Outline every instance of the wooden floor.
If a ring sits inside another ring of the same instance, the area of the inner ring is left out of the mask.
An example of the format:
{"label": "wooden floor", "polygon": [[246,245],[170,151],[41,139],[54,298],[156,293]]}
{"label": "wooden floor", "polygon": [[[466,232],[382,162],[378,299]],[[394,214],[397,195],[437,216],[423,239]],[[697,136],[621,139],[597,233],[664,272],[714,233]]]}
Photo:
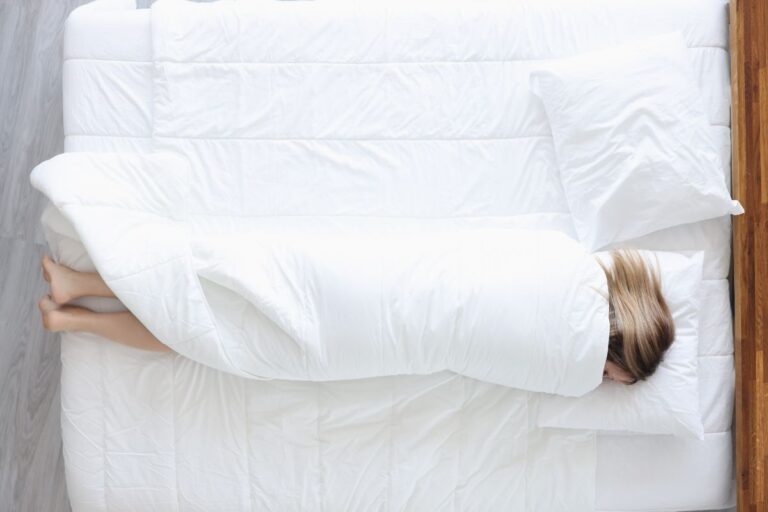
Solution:
{"label": "wooden floor", "polygon": [[[70,510],[65,487],[61,446],[59,385],[60,367],[58,340],[41,328],[35,302],[48,290],[39,273],[39,260],[46,249],[38,221],[43,204],[41,195],[29,187],[28,173],[38,163],[62,151],[63,139],[61,93],[61,46],[63,23],[69,11],[88,0],[0,0],[0,511],[27,512],[61,512]],[[151,0],[138,0],[139,7],[147,6]]]}
{"label": "wooden floor", "polygon": [[59,386],[60,366],[58,339],[42,330],[36,308],[36,301],[47,289],[40,275],[38,263],[45,249],[38,218],[43,204],[41,195],[29,187],[28,172],[38,163],[62,151],[63,139],[61,93],[61,45],[63,24],[68,12],[87,0],[0,0],[0,511],[27,512],[57,512],[70,510],[65,487],[61,447]]}

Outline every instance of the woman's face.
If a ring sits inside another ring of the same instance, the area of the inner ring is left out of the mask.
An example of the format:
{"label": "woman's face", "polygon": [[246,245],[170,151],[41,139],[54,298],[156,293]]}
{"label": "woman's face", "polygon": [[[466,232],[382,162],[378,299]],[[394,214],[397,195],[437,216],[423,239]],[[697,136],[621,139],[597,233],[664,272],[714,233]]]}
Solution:
{"label": "woman's face", "polygon": [[626,384],[631,384],[635,382],[634,377],[629,373],[611,361],[606,361],[603,374],[604,379],[612,380],[618,382]]}

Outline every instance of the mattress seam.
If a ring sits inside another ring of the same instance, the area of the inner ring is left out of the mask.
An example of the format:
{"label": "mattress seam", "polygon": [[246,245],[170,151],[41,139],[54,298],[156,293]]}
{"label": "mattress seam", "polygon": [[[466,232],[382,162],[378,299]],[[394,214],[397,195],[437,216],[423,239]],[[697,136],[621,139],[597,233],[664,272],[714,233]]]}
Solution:
{"label": "mattress seam", "polygon": [[[501,215],[458,215],[452,216],[436,215],[426,216],[404,215],[372,215],[350,214],[331,214],[323,213],[313,214],[309,213],[293,214],[240,214],[209,212],[192,212],[191,216],[203,216],[207,218],[213,218],[224,217],[237,218],[260,219],[289,218],[293,219],[302,217],[323,218],[339,218],[391,220],[391,219],[406,220],[431,221],[460,220],[485,219],[503,219],[507,218],[540,215],[568,215],[568,211],[546,211],[544,212],[535,212]],[[724,278],[714,278],[710,280],[718,280]]]}

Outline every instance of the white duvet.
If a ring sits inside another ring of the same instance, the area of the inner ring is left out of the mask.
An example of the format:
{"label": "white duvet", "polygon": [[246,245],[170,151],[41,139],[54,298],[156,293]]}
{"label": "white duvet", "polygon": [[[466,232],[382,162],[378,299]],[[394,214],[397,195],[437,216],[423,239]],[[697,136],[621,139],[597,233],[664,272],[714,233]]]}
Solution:
{"label": "white duvet", "polygon": [[234,229],[225,234],[206,232],[205,222],[187,213],[199,206],[190,202],[188,165],[173,155],[63,154],[35,168],[31,180],[72,223],[98,269],[112,290],[163,343],[195,361],[245,377],[323,381],[451,371],[484,381],[524,390],[573,396],[586,393],[601,383],[608,338],[607,284],[601,266],[579,244],[560,232],[497,228],[406,230],[397,220],[355,233],[337,226],[301,225],[298,230],[275,229],[275,225]]}

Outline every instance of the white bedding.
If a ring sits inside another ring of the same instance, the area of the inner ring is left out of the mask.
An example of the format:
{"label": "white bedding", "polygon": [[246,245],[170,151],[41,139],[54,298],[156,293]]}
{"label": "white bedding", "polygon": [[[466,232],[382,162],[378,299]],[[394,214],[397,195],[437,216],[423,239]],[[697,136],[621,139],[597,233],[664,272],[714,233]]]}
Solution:
{"label": "white bedding", "polygon": [[[391,502],[416,510],[448,503],[461,509],[484,510],[508,496],[497,492],[515,470],[510,465],[520,415],[514,413],[516,397],[499,388],[448,374],[364,381],[356,385],[246,381],[201,367],[180,357],[141,354],[85,336],[67,335],[62,347],[63,422],[69,491],[76,511],[108,508],[189,509],[193,507],[241,510],[269,499],[297,509],[317,496],[296,494],[297,488],[309,493],[323,488],[352,503],[382,507]],[[264,188],[260,195],[239,200],[255,214],[314,213],[362,215],[389,213],[421,217],[460,216],[459,223],[499,222],[499,217],[526,213],[526,223],[572,233],[556,178],[541,114],[528,108],[527,95],[496,96],[518,115],[497,123],[470,116],[488,106],[456,111],[432,97],[434,112],[450,113],[457,121],[426,117],[402,119],[404,132],[390,131],[383,141],[369,135],[366,116],[310,133],[313,123],[278,123],[271,136],[240,125],[242,138],[214,133],[217,124],[195,117],[184,125],[198,131],[173,139],[164,126],[153,126],[148,16],[144,12],[118,15],[91,7],[77,12],[69,21],[65,52],[65,123],[68,151],[151,149],[153,129],[156,147],[182,149],[197,158],[199,167],[236,161],[254,171],[248,176]],[[731,504],[730,422],[732,367],[727,277],[729,222],[720,219],[648,236],[640,244],[651,249],[706,249],[705,298],[711,321],[701,329],[701,382],[706,436],[703,442],[641,436],[599,436],[597,455],[597,507],[601,510],[674,510],[724,507]],[[497,59],[512,61],[502,79],[512,89],[522,87],[524,66],[515,59],[559,55],[641,34],[684,27],[714,129],[728,162],[728,102],[724,7],[713,2],[625,3],[606,12],[606,4],[592,2],[564,15],[561,21],[576,26],[588,19],[611,29],[572,33],[568,38],[546,31],[552,10],[527,21],[539,30],[502,32],[521,35]],[[53,235],[52,246],[70,262],[85,268],[90,264],[77,245],[64,236]],[[435,33],[410,42],[426,62]],[[632,481],[621,478],[633,457],[644,472]],[[342,74],[337,82],[306,82],[320,93],[348,81]],[[424,70],[420,81],[451,72],[447,65]],[[206,190],[234,187],[210,173]],[[226,211],[235,202],[223,195],[208,206]],[[262,478],[280,468],[280,483],[269,487]],[[289,96],[279,103],[287,120],[293,115]],[[390,170],[384,177],[371,174],[371,161]],[[375,185],[390,191],[385,197],[365,192]],[[84,28],[95,26],[114,37],[99,36]],[[321,4],[283,3],[290,10]],[[284,161],[284,146],[294,147],[290,162]],[[345,105],[336,101],[327,106],[343,113]],[[360,91],[346,90],[351,106]],[[444,40],[441,48],[456,48],[458,43]],[[277,171],[304,168],[303,175]],[[293,53],[307,47],[298,38]],[[318,98],[319,109],[334,98]],[[449,475],[458,485],[443,486]],[[575,448],[573,461],[585,460]],[[269,163],[261,167],[247,167],[252,162]],[[203,466],[204,475],[190,470]],[[671,462],[666,454],[680,454]],[[272,488],[273,496],[259,495]]]}
{"label": "white bedding", "polygon": [[436,229],[410,229],[408,220],[391,219],[387,226],[358,222],[364,230],[344,225],[344,220],[311,219],[292,232],[279,224],[222,233],[223,227],[206,231],[202,226],[231,226],[238,220],[222,213],[198,222],[204,215],[187,218],[187,213],[200,205],[188,202],[190,178],[187,161],[173,154],[81,153],[62,154],[38,165],[30,180],[72,225],[98,271],[115,295],[168,347],[196,362],[246,378],[333,381],[448,371],[521,390],[579,397],[600,385],[608,347],[609,323],[606,276],[596,259],[573,239],[557,231],[484,227]]}

